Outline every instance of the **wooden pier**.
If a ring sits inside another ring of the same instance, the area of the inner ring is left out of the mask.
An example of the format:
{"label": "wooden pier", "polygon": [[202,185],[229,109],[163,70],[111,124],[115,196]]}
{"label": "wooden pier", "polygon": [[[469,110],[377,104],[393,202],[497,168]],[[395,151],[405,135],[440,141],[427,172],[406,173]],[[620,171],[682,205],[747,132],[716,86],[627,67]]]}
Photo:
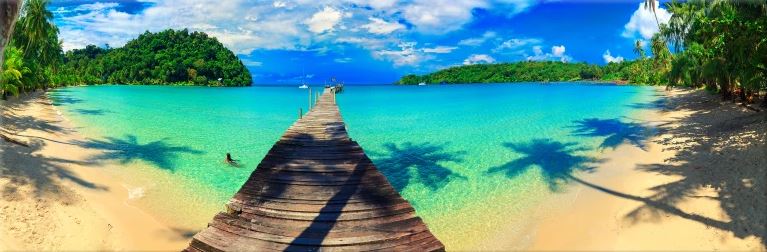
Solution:
{"label": "wooden pier", "polygon": [[195,235],[186,251],[402,251],[444,251],[443,245],[416,214],[414,208],[397,192],[377,169],[359,145],[349,137],[335,101],[335,90],[327,87],[312,109],[304,116],[292,125],[268,153],[249,178],[226,206],[226,212],[218,213],[205,229]]}

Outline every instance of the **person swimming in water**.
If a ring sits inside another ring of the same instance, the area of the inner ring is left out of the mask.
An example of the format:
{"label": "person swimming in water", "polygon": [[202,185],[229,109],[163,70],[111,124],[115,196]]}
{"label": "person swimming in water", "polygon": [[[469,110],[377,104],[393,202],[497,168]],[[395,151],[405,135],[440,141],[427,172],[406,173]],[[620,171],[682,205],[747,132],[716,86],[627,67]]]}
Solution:
{"label": "person swimming in water", "polygon": [[235,167],[239,166],[237,162],[237,161],[232,158],[230,153],[226,153],[226,155],[225,162],[230,165]]}

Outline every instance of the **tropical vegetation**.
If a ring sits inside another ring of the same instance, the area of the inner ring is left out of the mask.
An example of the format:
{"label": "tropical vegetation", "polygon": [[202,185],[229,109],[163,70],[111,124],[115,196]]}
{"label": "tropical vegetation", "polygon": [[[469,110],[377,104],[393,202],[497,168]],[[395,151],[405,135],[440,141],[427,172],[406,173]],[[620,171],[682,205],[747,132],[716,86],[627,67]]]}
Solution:
{"label": "tropical vegetation", "polygon": [[50,0],[29,0],[24,2],[20,16],[15,25],[9,44],[5,49],[0,76],[0,95],[4,97],[34,90],[61,86],[91,84],[146,84],[169,85],[243,86],[252,84],[252,78],[248,70],[233,52],[227,49],[213,37],[201,32],[190,32],[186,30],[168,30],[157,33],[146,32],[120,48],[111,48],[107,45],[103,48],[92,45],[64,53],[58,36],[59,30],[53,22],[53,13],[46,8]]}
{"label": "tropical vegetation", "polygon": [[546,82],[563,81],[579,81],[583,80],[600,81],[612,81],[651,84],[665,83],[662,75],[657,72],[646,71],[652,66],[647,59],[627,62],[613,63],[603,66],[585,63],[568,63],[556,61],[529,61],[508,63],[467,65],[449,68],[425,75],[406,75],[399,80],[397,84],[409,85],[421,83],[433,84],[440,83],[450,84],[457,83],[498,83],[542,81]]}
{"label": "tropical vegetation", "polygon": [[77,49],[69,51],[63,55],[63,64],[59,72],[53,80],[57,83],[66,85],[79,84],[93,84],[116,83],[124,84],[189,85],[230,86],[246,86],[252,83],[251,74],[234,53],[227,49],[215,39],[202,32],[191,32],[184,30],[167,30],[157,33],[146,32],[135,39],[128,42],[124,47],[112,49],[108,47],[102,48],[90,45],[83,49]]}
{"label": "tropical vegetation", "polygon": [[[434,83],[490,83],[501,82],[597,80],[628,82],[634,84],[665,85],[669,87],[682,86],[707,89],[720,94],[723,99],[736,99],[748,103],[753,102],[767,87],[767,1],[690,0],[683,2],[674,1],[665,3],[665,8],[673,15],[667,24],[658,23],[660,32],[654,35],[648,43],[640,40],[636,41],[634,51],[638,55],[635,60],[608,64],[601,66],[578,63],[544,62],[527,62],[458,66],[423,75],[406,75],[396,83],[401,84]],[[645,7],[653,11],[657,9],[654,0],[646,0]],[[645,51],[644,47],[649,47],[650,55]],[[767,99],[763,100],[767,107]]]}

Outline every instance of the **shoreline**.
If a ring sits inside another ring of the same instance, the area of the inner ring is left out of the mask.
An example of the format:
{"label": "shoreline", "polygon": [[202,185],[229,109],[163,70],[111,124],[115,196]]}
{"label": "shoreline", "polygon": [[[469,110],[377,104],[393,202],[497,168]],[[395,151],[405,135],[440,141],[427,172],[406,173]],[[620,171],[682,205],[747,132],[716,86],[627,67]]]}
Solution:
{"label": "shoreline", "polygon": [[0,186],[2,193],[0,236],[4,249],[16,250],[177,250],[186,246],[191,231],[179,229],[160,222],[151,215],[128,203],[129,192],[122,183],[99,169],[110,169],[112,165],[88,161],[89,157],[100,153],[96,150],[88,149],[70,143],[85,140],[74,127],[58,113],[49,100],[46,93],[39,92],[23,97],[3,102],[3,132],[10,137],[28,143],[30,148],[0,140],[1,149]]}
{"label": "shoreline", "polygon": [[[692,136],[685,136],[685,121],[695,117],[701,109],[693,107],[682,110],[672,109],[640,111],[635,121],[660,131],[657,135],[643,139],[643,149],[626,141],[614,149],[604,149],[599,156],[604,160],[597,164],[595,173],[576,172],[563,193],[555,193],[538,206],[535,214],[493,235],[487,248],[512,248],[526,250],[645,250],[670,248],[693,250],[766,250],[758,234],[746,234],[702,223],[700,219],[733,223],[715,199],[725,196],[711,187],[694,188],[680,201],[665,202],[655,189],[685,179],[678,174],[664,174],[646,167],[675,165],[682,162],[666,162],[684,153],[684,147],[669,139],[673,136],[685,144],[697,140]],[[31,144],[29,149],[0,140],[0,194],[4,195],[0,201],[0,250],[177,250],[187,246],[189,238],[198,230],[188,230],[163,223],[154,216],[129,203],[130,191],[120,180],[99,168],[118,168],[119,164],[94,163],[85,160],[100,152],[67,143],[83,139],[73,124],[61,116],[45,94],[38,94],[2,104],[3,124],[18,128],[11,137]],[[717,113],[731,113],[730,117],[715,114],[713,125],[739,116],[755,114],[733,104],[725,103],[709,104],[702,90],[665,92],[660,88],[656,91],[668,100],[667,107],[677,107],[685,103],[696,102]],[[760,223],[764,231],[764,219],[749,215],[747,221],[756,222],[757,232]],[[756,178],[754,189],[764,188],[764,181]],[[748,156],[755,166],[766,161]],[[34,171],[30,168],[44,167],[46,172]],[[765,206],[757,207],[751,215],[756,215]],[[764,202],[764,194],[756,202]],[[756,126],[764,128],[764,121]],[[14,110],[6,111],[6,105]]]}
{"label": "shoreline", "polygon": [[[766,251],[764,236],[759,230],[752,230],[750,234],[743,234],[737,230],[729,230],[730,226],[716,224],[738,222],[732,218],[744,217],[753,224],[734,223],[759,227],[765,229],[764,206],[751,209],[747,206],[735,206],[747,208],[734,217],[728,216],[728,204],[717,200],[730,193],[717,189],[719,180],[730,181],[719,169],[748,170],[744,172],[732,171],[735,177],[750,177],[751,172],[760,170],[759,164],[765,164],[765,156],[746,155],[741,163],[705,166],[710,159],[724,159],[712,153],[698,154],[689,149],[711,144],[688,134],[697,119],[714,125],[727,123],[734,118],[760,115],[745,109],[739,109],[737,104],[718,101],[717,97],[710,96],[702,90],[684,90],[676,89],[670,92],[659,90],[666,101],[662,110],[650,110],[637,117],[645,126],[659,133],[646,139],[643,148],[625,142],[616,148],[601,155],[603,162],[598,165],[595,173],[574,174],[567,193],[556,196],[546,205],[555,211],[531,227],[532,241],[526,250],[669,250],[685,250]],[[723,134],[727,137],[741,137],[750,139],[750,150],[766,149],[763,132],[759,136],[758,129],[767,129],[767,120],[756,120],[754,124],[743,126],[756,128],[757,135],[744,136],[727,131],[709,132],[703,135]],[[751,191],[737,192],[745,194],[754,201],[764,203],[764,196],[755,185]],[[695,176],[720,176],[712,180],[689,182]],[[763,186],[765,181],[757,176],[751,183]],[[692,165],[694,171],[690,175],[686,170]]]}

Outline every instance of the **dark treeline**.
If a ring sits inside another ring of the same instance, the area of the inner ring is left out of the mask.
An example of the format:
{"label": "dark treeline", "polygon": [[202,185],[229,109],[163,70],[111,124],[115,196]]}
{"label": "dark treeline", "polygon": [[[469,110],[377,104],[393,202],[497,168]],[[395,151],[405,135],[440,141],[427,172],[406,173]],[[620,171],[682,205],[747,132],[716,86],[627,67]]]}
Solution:
{"label": "dark treeline", "polygon": [[[462,66],[450,68],[424,75],[408,75],[399,80],[397,84],[438,83],[488,83],[534,81],[560,81],[593,80],[615,81],[639,84],[678,86],[704,88],[720,94],[723,99],[738,100],[748,103],[752,103],[767,86],[767,1],[760,1],[691,0],[683,2],[665,2],[665,8],[673,14],[668,24],[659,24],[660,31],[645,46],[643,41],[636,41],[634,51],[638,55],[636,60],[598,66],[580,63],[542,62],[525,62]],[[651,57],[646,56],[645,47],[649,47]],[[648,0],[647,6],[654,6],[654,1]],[[767,99],[763,100],[767,107]]]}
{"label": "dark treeline", "polygon": [[146,32],[120,48],[101,48],[92,45],[64,53],[58,36],[59,30],[53,22],[53,15],[47,8],[49,0],[30,0],[24,2],[20,16],[14,27],[9,44],[5,49],[0,76],[0,92],[3,97],[35,90],[61,86],[89,84],[144,84],[173,85],[245,86],[252,84],[252,78],[248,70],[234,54],[214,38],[200,32],[190,32],[186,30],[168,30],[157,33]]}

